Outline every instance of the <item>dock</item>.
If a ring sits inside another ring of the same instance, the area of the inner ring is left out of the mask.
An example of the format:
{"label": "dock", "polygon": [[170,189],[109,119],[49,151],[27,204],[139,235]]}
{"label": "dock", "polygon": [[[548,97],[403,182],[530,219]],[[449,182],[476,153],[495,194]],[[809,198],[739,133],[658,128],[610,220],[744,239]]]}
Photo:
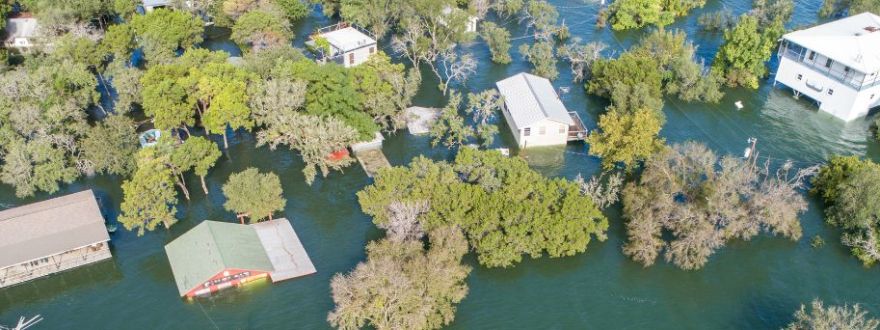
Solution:
{"label": "dock", "polygon": [[441,110],[438,108],[432,108],[413,106],[405,110],[407,128],[410,134],[417,135],[428,134],[432,125],[439,117]]}
{"label": "dock", "polygon": [[391,165],[387,158],[381,150],[384,139],[381,134],[377,132],[373,140],[354,144],[350,147],[352,150],[355,157],[365,171],[368,177],[374,177],[383,168],[391,167]]}

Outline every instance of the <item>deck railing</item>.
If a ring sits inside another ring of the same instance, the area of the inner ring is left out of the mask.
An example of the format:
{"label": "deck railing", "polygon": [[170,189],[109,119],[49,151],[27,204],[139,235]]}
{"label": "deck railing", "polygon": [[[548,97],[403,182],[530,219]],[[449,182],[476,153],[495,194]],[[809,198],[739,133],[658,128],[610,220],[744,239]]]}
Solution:
{"label": "deck railing", "polygon": [[819,63],[815,60],[810,60],[803,52],[799,52],[794,49],[789,48],[784,44],[780,48],[779,55],[801,64],[815,71],[858,90],[875,86],[880,84],[880,77],[876,74],[872,77],[868,77],[864,74],[851,69],[849,70],[837,70],[832,67],[828,67],[823,63]]}
{"label": "deck railing", "polygon": [[574,112],[569,112],[569,115],[574,122],[574,124],[569,126],[568,135],[568,141],[580,141],[586,139],[587,131],[585,126],[578,113]]}

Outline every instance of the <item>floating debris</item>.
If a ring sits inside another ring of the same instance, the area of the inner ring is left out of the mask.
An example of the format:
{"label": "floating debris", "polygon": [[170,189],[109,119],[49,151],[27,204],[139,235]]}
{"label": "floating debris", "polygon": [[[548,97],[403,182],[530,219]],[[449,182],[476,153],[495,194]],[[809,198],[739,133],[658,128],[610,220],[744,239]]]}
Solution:
{"label": "floating debris", "polygon": [[23,316],[20,317],[17,325],[10,328],[2,325],[0,325],[0,330],[23,330],[27,329],[43,320],[42,316],[39,314],[29,319],[27,319]]}
{"label": "floating debris", "polygon": [[430,132],[430,128],[440,115],[440,109],[436,108],[430,108],[414,106],[406,109],[405,111],[408,133],[415,135],[427,134]]}
{"label": "floating debris", "polygon": [[740,110],[744,108],[744,106],[742,102],[743,101],[736,101],[735,103],[735,107],[736,106],[738,110]]}

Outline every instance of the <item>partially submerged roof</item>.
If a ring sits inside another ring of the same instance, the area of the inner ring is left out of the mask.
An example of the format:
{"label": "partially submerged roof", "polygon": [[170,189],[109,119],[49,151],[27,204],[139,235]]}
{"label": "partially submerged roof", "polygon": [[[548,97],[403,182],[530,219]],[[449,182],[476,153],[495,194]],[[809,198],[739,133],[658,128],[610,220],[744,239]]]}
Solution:
{"label": "partially submerged roof", "polygon": [[91,190],[81,192],[71,194],[48,200],[1,211],[0,212],[0,268],[18,264],[99,243],[109,241],[109,238],[100,209]]}
{"label": "partially submerged roof", "polygon": [[37,35],[38,23],[37,19],[32,17],[30,14],[25,13],[8,19],[5,29],[6,40],[12,40],[16,38],[31,38]]}
{"label": "partially submerged roof", "polygon": [[344,52],[352,50],[371,44],[375,44],[376,40],[354,27],[349,26],[347,27],[319,34],[324,38],[334,47]]}
{"label": "partially submerged roof", "polygon": [[880,71],[880,17],[868,12],[863,13],[806,29],[788,33],[783,38],[826,56],[849,67],[864,73],[870,73]]}
{"label": "partially submerged roof", "polygon": [[527,127],[539,121],[546,119],[569,125],[574,125],[574,121],[572,120],[549,80],[545,78],[526,73],[521,73],[495,83],[499,91],[504,98],[508,110],[517,128]]}
{"label": "partially submerged roof", "polygon": [[276,282],[315,273],[316,270],[289,221],[286,219],[282,218],[250,225],[255,231],[260,240],[267,255],[274,268],[270,275],[271,281]]}
{"label": "partially submerged roof", "polygon": [[166,251],[179,292],[183,295],[225,269],[234,268],[257,271],[271,272],[273,267],[254,228],[250,226],[232,223],[209,221],[204,221],[165,246]]}
{"label": "partially submerged roof", "polygon": [[152,7],[163,6],[167,6],[171,5],[171,0],[143,0],[142,2],[144,7]]}

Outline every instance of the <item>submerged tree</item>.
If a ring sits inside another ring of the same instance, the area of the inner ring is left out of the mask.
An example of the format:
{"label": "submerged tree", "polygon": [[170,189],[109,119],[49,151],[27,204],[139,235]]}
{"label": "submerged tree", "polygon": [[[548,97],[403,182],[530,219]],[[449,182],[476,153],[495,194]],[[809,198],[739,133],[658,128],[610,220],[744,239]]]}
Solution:
{"label": "submerged tree", "polygon": [[146,148],[139,152],[137,158],[137,168],[131,178],[122,183],[123,195],[123,201],[120,207],[120,214],[118,220],[127,230],[137,230],[138,236],[142,236],[147,231],[153,231],[161,222],[167,229],[176,222],[175,216],[176,211],[177,197],[174,187],[173,175],[171,171],[166,165],[166,160],[158,152],[156,148]]}
{"label": "submerged tree", "polygon": [[554,80],[558,77],[557,62],[555,51],[555,45],[550,41],[541,41],[532,45],[526,44],[522,44],[519,49],[524,57],[533,67],[532,73],[539,76],[552,80]]}
{"label": "submerged tree", "polygon": [[159,8],[145,15],[135,15],[131,23],[137,37],[138,44],[144,52],[146,58],[149,64],[168,63],[173,60],[175,51],[179,49],[186,49],[203,41],[204,22],[198,17],[185,12]]}
{"label": "submerged tree", "polygon": [[880,3],[875,0],[824,0],[821,8],[819,14],[822,17],[828,17],[840,15],[845,13],[851,16],[867,12],[876,13],[880,12]]}
{"label": "submerged tree", "polygon": [[90,162],[94,172],[121,175],[126,175],[134,171],[136,164],[136,154],[138,150],[138,144],[135,123],[129,118],[122,115],[110,115],[93,127],[82,141],[82,152],[83,158]]}
{"label": "submerged tree", "polygon": [[441,144],[449,148],[464,144],[469,139],[475,135],[474,129],[470,126],[466,124],[464,118],[460,115],[459,111],[462,101],[461,93],[453,92],[446,106],[442,109],[439,117],[430,128],[430,135],[432,138],[432,147]]}
{"label": "submerged tree", "polygon": [[472,269],[460,262],[468,250],[467,241],[459,229],[453,226],[435,228],[429,233],[430,245],[426,252],[420,240],[402,240],[385,239],[369,243],[367,247],[367,261],[359,263],[350,274],[336,274],[331,281],[332,297],[337,307],[327,315],[330,324],[340,329],[358,329],[369,326],[378,329],[438,329],[453,322],[457,304],[463,300],[469,291],[465,280]]}
{"label": "submerged tree", "polygon": [[[756,166],[753,159],[743,160],[732,157],[724,157],[720,159],[703,145],[690,142],[682,145],[676,145],[649,159],[638,182],[628,184],[623,193],[624,216],[627,220],[627,241],[623,248],[624,253],[637,262],[649,267],[662,252],[666,260],[685,270],[695,270],[705,265],[712,254],[733,239],[747,240],[765,230],[796,241],[803,234],[797,215],[807,209],[806,201],[797,191],[803,187],[805,178],[814,172],[816,168],[807,168],[790,175],[790,163],[773,174],[766,165],[763,169]],[[671,234],[671,240],[665,239],[664,230]]]}
{"label": "submerged tree", "polygon": [[286,204],[286,199],[282,197],[282,189],[279,177],[273,173],[261,173],[255,168],[249,168],[241,172],[232,174],[222,188],[224,194],[227,199],[223,206],[227,210],[236,213],[239,218],[248,217],[251,223],[255,223],[267,218],[271,220],[274,212],[283,210]]}
{"label": "submerged tree", "polygon": [[602,158],[602,167],[610,170],[620,164],[625,168],[632,170],[637,162],[643,161],[652,155],[663,150],[666,142],[658,135],[663,124],[662,114],[655,110],[638,110],[633,113],[622,113],[618,111],[610,111],[600,116],[598,125],[599,129],[591,132],[586,141],[590,146],[589,153]]}
{"label": "submerged tree", "polygon": [[821,300],[816,299],[812,302],[809,310],[802,304],[800,308],[794,315],[795,320],[784,329],[789,330],[832,330],[837,329],[860,330],[873,330],[880,327],[880,320],[868,317],[867,311],[862,310],[858,304],[851,306],[824,306]]}
{"label": "submerged tree", "polygon": [[880,261],[880,213],[880,201],[877,197],[880,192],[880,170],[880,165],[868,160],[859,160],[856,156],[844,157],[837,156],[831,159],[827,165],[823,166],[819,173],[813,180],[814,192],[820,194],[828,206],[825,211],[827,223],[843,229],[842,243],[851,248],[851,252],[862,261],[865,266],[870,266]]}
{"label": "submerged tree", "polygon": [[606,14],[610,17],[610,21],[613,29],[620,30],[639,28],[649,25],[665,26],[671,24],[676,17],[685,16],[693,9],[701,7],[705,4],[705,0],[619,0],[614,2],[610,5]]}
{"label": "submerged tree", "polygon": [[505,29],[492,22],[485,22],[481,24],[481,37],[485,40],[489,47],[492,57],[493,62],[501,64],[506,64],[512,61],[509,51],[510,47],[510,33]]}
{"label": "submerged tree", "polygon": [[490,267],[510,267],[521,261],[524,256],[539,257],[545,254],[554,257],[570,256],[584,252],[592,238],[603,240],[609,223],[590,198],[582,193],[577,183],[563,179],[549,179],[530,169],[525,161],[517,158],[506,158],[496,151],[481,151],[470,148],[461,148],[454,163],[437,163],[422,157],[414,159],[408,167],[396,167],[383,170],[376,178],[375,183],[358,193],[359,201],[364,212],[372,216],[377,226],[386,227],[398,217],[391,206],[396,203],[428,203],[428,210],[417,216],[421,228],[427,231],[449,225],[457,225],[464,231],[481,264]]}

